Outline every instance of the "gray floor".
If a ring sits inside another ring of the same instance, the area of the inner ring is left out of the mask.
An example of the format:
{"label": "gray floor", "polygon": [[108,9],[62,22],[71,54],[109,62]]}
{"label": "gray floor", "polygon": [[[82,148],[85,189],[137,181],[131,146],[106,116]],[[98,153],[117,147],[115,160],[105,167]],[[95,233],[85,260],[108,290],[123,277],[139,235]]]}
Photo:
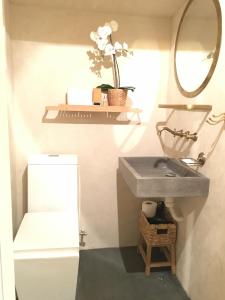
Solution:
{"label": "gray floor", "polygon": [[[129,247],[125,248],[119,248],[90,250],[80,251],[80,259],[78,279],[76,300],[190,300],[186,295],[175,276],[171,274],[168,268],[163,270],[155,269],[148,278],[144,274],[144,264],[141,257],[137,252],[136,247]],[[158,256],[160,254],[155,252],[154,257]]]}

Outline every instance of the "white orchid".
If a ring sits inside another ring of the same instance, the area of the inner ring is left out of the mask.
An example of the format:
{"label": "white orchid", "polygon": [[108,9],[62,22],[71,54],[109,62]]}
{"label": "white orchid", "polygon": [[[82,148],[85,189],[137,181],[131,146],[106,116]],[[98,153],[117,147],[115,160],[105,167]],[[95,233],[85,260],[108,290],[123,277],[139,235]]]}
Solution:
{"label": "white orchid", "polygon": [[114,45],[115,50],[122,50],[123,49],[122,45],[118,42],[116,41]]}
{"label": "white orchid", "polygon": [[103,26],[98,27],[97,32],[97,33],[99,36],[100,37],[103,39],[107,39],[108,36],[111,35],[112,31],[111,27],[107,25]]}
{"label": "white orchid", "polygon": [[116,83],[115,82],[116,87],[120,87],[119,71],[117,62],[116,57],[116,55],[122,55],[126,56],[128,52],[129,53],[132,53],[128,51],[128,44],[124,41],[122,44],[117,41],[113,44],[112,37],[112,32],[114,32],[118,30],[118,24],[116,21],[112,20],[112,21],[105,23],[105,25],[104,26],[100,26],[97,28],[97,32],[91,32],[90,35],[91,40],[95,42],[96,43],[99,50],[100,50],[99,54],[103,56],[112,56],[114,75],[114,76]]}
{"label": "white orchid", "polygon": [[90,37],[92,41],[96,42],[96,41],[98,37],[97,33],[92,31],[90,34]]}
{"label": "white orchid", "polygon": [[114,32],[118,30],[118,23],[114,20],[111,21],[107,23],[105,23],[105,26],[107,26],[111,27],[112,31]]}
{"label": "white orchid", "polygon": [[124,42],[122,47],[123,49],[128,51],[128,44],[125,42]]}
{"label": "white orchid", "polygon": [[97,43],[98,49],[102,51],[105,51],[106,45],[107,47],[107,40],[99,40]]}
{"label": "white orchid", "polygon": [[107,44],[104,50],[105,51],[105,55],[107,56],[115,54],[116,52],[115,48],[110,44]]}
{"label": "white orchid", "polygon": [[91,40],[93,40],[97,45],[99,50],[103,51],[105,48],[108,42],[108,35],[112,34],[110,33],[111,31],[109,27],[99,27],[97,31],[98,32],[91,32],[90,35]]}
{"label": "white orchid", "polygon": [[112,20],[104,25],[105,26],[100,26],[97,28],[97,32],[91,32],[90,35],[91,40],[92,40],[96,43],[98,48],[102,53],[102,54],[107,56],[119,53],[121,54],[122,51],[128,51],[128,46],[125,42],[122,44],[117,41],[116,41],[113,46],[112,40],[112,36],[111,38],[112,32],[118,31],[118,24],[116,21]]}
{"label": "white orchid", "polygon": [[113,32],[117,31],[118,29],[118,23],[116,21],[112,20],[110,23],[110,27],[111,27]]}

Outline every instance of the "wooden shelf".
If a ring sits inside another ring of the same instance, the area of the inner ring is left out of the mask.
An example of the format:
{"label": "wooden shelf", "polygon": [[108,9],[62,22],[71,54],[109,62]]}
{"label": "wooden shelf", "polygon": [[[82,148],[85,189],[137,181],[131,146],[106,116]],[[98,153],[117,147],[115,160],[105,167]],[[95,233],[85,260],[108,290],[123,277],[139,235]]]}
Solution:
{"label": "wooden shelf", "polygon": [[179,110],[196,111],[211,111],[212,109],[212,105],[207,105],[191,104],[185,104],[187,105],[179,104],[159,104],[158,107],[161,108],[165,108]]}
{"label": "wooden shelf", "polygon": [[60,104],[57,106],[46,106],[46,111],[60,111],[79,112],[97,112],[116,113],[129,112],[140,113],[142,110],[135,108],[123,106],[108,106],[88,105],[72,105],[64,104]]}

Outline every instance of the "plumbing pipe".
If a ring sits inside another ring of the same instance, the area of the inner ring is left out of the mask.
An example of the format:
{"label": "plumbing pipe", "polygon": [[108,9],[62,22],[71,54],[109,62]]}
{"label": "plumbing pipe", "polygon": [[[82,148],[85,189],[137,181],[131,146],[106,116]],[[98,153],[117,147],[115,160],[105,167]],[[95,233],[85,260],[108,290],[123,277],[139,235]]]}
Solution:
{"label": "plumbing pipe", "polygon": [[182,222],[184,219],[185,218],[181,215],[178,215],[174,206],[175,206],[175,202],[174,198],[170,197],[166,197],[164,203],[165,201],[165,205],[168,209],[170,213],[174,220],[178,222]]}
{"label": "plumbing pipe", "polygon": [[80,168],[78,164],[78,206],[77,204],[78,212],[78,223],[80,231],[79,232],[80,241],[79,244],[81,247],[85,247],[86,243],[84,240],[85,236],[89,235],[88,234],[82,227],[81,218],[81,187],[80,172]]}

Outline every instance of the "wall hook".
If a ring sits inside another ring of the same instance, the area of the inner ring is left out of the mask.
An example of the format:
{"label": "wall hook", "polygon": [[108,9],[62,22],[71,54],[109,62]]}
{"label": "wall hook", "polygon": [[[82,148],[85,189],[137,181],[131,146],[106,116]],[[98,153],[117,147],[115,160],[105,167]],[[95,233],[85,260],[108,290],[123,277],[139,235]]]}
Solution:
{"label": "wall hook", "polygon": [[212,116],[208,118],[206,122],[210,125],[215,125],[221,122],[224,122],[225,120],[225,113],[223,113],[216,115],[212,115]]}

